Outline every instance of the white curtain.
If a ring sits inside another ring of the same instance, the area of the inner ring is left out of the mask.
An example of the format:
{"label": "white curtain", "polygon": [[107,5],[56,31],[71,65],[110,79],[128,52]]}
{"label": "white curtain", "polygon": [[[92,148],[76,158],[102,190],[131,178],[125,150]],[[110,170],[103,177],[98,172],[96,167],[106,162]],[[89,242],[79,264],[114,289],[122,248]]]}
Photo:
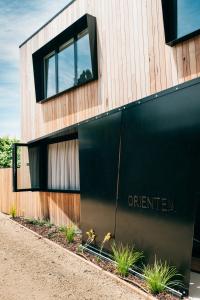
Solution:
{"label": "white curtain", "polygon": [[80,190],[79,169],[79,149],[78,140],[70,140],[62,142],[51,144],[48,147],[48,189],[71,190]]}

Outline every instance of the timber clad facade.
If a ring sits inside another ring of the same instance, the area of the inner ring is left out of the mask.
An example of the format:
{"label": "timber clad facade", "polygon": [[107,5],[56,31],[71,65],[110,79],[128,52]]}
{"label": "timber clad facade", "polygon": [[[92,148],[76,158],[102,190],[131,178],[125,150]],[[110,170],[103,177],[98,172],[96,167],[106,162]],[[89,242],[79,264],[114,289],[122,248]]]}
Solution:
{"label": "timber clad facade", "polygon": [[[196,174],[192,158],[187,165],[189,151],[183,140],[190,144],[190,128],[196,123],[196,135],[200,127],[195,112],[199,112],[198,101],[200,66],[200,38],[198,25],[182,30],[180,20],[184,20],[184,8],[179,0],[75,0],[27,40],[20,47],[21,73],[21,143],[20,147],[30,146],[27,151],[21,150],[22,161],[20,170],[16,167],[14,171],[14,182],[16,190],[25,189],[17,194],[18,213],[25,216],[48,217],[55,224],[80,224],[80,204],[82,200],[81,222],[83,231],[93,228],[100,231],[99,239],[109,231],[120,241],[134,243],[145,248],[145,240],[148,248],[161,253],[163,258],[173,257],[185,273],[186,286],[188,285],[192,246],[191,239],[193,232],[194,219],[192,213],[194,200],[190,201],[188,208],[183,203],[190,188],[181,190],[182,186],[189,186],[196,189],[196,179],[191,181],[186,172]],[[71,71],[65,80],[60,75],[64,66],[58,62],[61,57],[68,59],[64,61]],[[181,141],[178,134],[185,134],[183,128],[187,128],[187,136]],[[173,16],[172,24],[178,24],[176,29],[166,22]],[[151,241],[145,228],[155,233]],[[176,163],[180,182],[176,177],[173,168]],[[132,226],[134,222],[136,235],[132,238]],[[177,22],[174,12],[182,12]],[[174,240],[184,248],[180,257],[180,250]],[[191,101],[192,107],[190,111],[190,94],[194,96]],[[135,109],[136,104],[142,103],[141,108]],[[69,152],[70,159],[66,160],[65,153]],[[189,208],[192,214],[184,214]],[[188,117],[187,111],[191,113],[191,121]],[[184,235],[179,233],[184,226]],[[81,53],[81,45],[86,50]],[[17,148],[14,155],[16,163]],[[133,140],[134,134],[138,143]],[[81,60],[84,56],[85,65]],[[177,133],[176,138],[171,132]],[[170,124],[174,126],[171,131]]]}
{"label": "timber clad facade", "polygon": [[[21,141],[25,143],[110,110],[145,97],[200,76],[200,35],[171,47],[165,44],[165,38],[162,9],[162,4],[160,0],[108,0],[76,0],[20,47],[21,73]],[[97,27],[98,78],[97,80],[62,94],[42,104],[36,102],[32,55],[76,21],[87,13],[96,17]],[[30,215],[41,216],[43,201],[43,194],[39,192],[22,192],[20,201],[27,207],[24,213]],[[58,201],[63,201],[67,206],[69,200],[79,208],[79,195],[48,193],[50,202],[58,204]],[[60,214],[57,210],[54,214]],[[30,202],[27,204],[27,197]],[[80,218],[76,216],[76,220]]]}

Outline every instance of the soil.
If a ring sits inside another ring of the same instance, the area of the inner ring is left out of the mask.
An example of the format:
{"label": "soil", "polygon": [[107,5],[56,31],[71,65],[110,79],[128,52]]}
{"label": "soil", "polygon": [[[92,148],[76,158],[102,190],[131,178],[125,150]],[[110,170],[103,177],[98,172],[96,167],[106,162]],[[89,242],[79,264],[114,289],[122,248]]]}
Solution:
{"label": "soil", "polygon": [[[30,224],[29,220],[21,217],[16,217],[14,220],[26,227],[34,231],[40,235],[51,240],[56,243],[69,250],[81,256],[99,266],[104,270],[108,271],[116,275],[117,275],[116,269],[114,264],[99,258],[85,251],[84,252],[80,251],[81,239],[81,232],[76,235],[73,243],[68,243],[65,236],[63,232],[61,232],[57,226],[53,225],[51,227],[44,225],[43,226],[39,225]],[[129,274],[124,280],[148,293],[148,291],[144,281],[137,277],[131,274]],[[168,293],[162,293],[156,296],[160,300],[176,300],[180,298],[178,298]]]}

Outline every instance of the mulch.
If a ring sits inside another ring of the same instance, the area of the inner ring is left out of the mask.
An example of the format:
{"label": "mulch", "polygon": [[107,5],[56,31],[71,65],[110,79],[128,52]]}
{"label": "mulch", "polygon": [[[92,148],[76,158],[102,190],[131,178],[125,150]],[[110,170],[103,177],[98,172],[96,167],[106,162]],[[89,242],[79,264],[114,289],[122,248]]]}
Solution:
{"label": "mulch", "polygon": [[[59,227],[54,225],[50,226],[45,225],[39,225],[31,224],[28,219],[21,217],[12,218],[23,226],[28,228],[45,238],[49,239],[54,242],[67,249],[83,257],[87,260],[94,263],[100,267],[104,270],[108,271],[118,276],[116,269],[114,264],[108,261],[102,259],[86,251],[82,251],[81,245],[82,239],[81,232],[76,235],[73,243],[68,243],[66,239],[65,234],[59,230]],[[125,278],[119,277],[148,293],[148,291],[145,283],[142,279],[130,274]],[[171,294],[165,292],[155,296],[158,300],[175,300],[180,299]]]}

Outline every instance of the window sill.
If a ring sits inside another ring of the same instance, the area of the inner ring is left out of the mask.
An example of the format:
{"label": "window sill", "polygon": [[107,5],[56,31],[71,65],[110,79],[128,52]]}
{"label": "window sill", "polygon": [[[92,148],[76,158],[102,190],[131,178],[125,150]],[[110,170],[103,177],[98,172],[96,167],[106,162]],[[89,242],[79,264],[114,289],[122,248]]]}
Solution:
{"label": "window sill", "polygon": [[189,39],[193,38],[198,35],[200,34],[200,29],[199,29],[195,31],[183,36],[176,39],[170,41],[166,41],[166,44],[169,46],[173,46],[177,44],[185,41]]}

